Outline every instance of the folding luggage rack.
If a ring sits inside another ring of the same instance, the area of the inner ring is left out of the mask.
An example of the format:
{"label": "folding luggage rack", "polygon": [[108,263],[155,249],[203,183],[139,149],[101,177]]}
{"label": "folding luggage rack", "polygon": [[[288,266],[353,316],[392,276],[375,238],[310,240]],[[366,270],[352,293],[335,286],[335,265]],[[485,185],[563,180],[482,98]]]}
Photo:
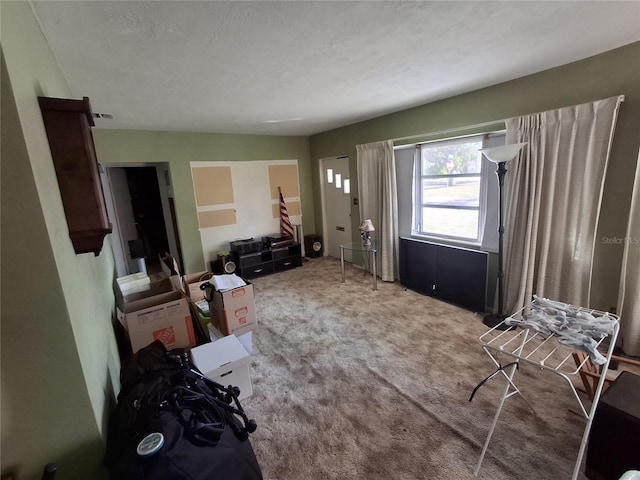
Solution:
{"label": "folding luggage rack", "polygon": [[[500,373],[508,381],[483,447],[483,448],[473,476],[477,476],[502,409],[506,399],[516,394],[520,395],[530,408],[536,412],[514,383],[514,375],[519,365],[528,364],[559,376],[566,381],[580,408],[580,413],[587,419],[577,459],[573,471],[572,480],[577,480],[581,463],[585,450],[591,426],[601,393],[619,330],[619,317],[613,314],[571,305],[567,305],[568,308],[587,313],[597,318],[606,317],[613,322],[613,333],[605,336],[597,342],[598,347],[608,339],[608,347],[601,374],[591,406],[588,410],[584,403],[580,398],[571,378],[576,375],[588,360],[589,356],[577,366],[573,358],[574,348],[559,343],[557,334],[546,335],[533,330],[517,327],[508,328],[507,319],[479,337],[482,347],[498,369],[480,384]],[[519,320],[535,306],[535,300],[510,317]],[[502,356],[506,357],[510,363],[504,365],[499,362]]]}

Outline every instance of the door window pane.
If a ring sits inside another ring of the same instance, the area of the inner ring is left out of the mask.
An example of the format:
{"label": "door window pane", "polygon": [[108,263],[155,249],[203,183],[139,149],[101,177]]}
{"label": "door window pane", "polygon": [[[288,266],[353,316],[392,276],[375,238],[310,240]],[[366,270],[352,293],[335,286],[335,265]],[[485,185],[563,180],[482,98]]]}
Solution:
{"label": "door window pane", "polygon": [[330,169],[330,168],[326,170],[327,176],[327,183],[332,184],[333,182],[333,169]]}

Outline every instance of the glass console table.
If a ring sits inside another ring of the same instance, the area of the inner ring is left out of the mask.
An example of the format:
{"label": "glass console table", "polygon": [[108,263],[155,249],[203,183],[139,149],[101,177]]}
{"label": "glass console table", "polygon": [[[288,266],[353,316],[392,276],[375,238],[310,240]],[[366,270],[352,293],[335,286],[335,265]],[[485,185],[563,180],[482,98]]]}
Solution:
{"label": "glass console table", "polygon": [[373,245],[369,246],[364,246],[361,241],[359,242],[351,242],[340,245],[340,254],[342,278],[342,283],[345,283],[344,251],[347,250],[354,252],[362,252],[365,263],[365,275],[367,270],[367,261],[370,256],[371,262],[371,269],[373,280],[373,290],[377,290],[376,258],[377,249]]}

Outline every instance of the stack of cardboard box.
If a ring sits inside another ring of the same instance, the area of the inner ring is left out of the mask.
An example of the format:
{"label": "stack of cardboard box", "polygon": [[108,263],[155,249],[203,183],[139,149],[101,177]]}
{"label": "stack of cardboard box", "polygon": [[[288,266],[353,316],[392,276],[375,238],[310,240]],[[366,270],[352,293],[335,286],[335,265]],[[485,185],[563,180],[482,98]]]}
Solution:
{"label": "stack of cardboard box", "polygon": [[[191,311],[197,327],[202,327],[204,335],[212,341],[215,341],[229,335],[235,335],[248,353],[252,354],[252,331],[257,327],[257,320],[255,308],[253,283],[233,275],[213,275],[206,271],[181,276],[176,261],[167,255],[163,268],[166,274],[171,275],[177,289],[183,291],[189,300]],[[221,286],[210,291],[208,300],[200,286],[205,283],[216,285],[218,280],[232,278],[234,279],[233,286]]]}
{"label": "stack of cardboard box", "polygon": [[[170,255],[161,260],[163,273],[152,277],[140,273],[117,279],[116,295],[119,320],[127,334],[133,353],[159,339],[168,350],[175,348],[189,348],[195,363],[204,367],[203,373],[219,383],[230,383],[240,387],[243,399],[252,394],[251,383],[248,368],[249,356],[252,352],[252,332],[257,324],[252,284],[244,280],[240,280],[241,285],[234,288],[213,290],[208,302],[199,286],[211,280],[212,274],[205,271],[181,276],[177,263]],[[227,375],[232,370],[234,375]]]}

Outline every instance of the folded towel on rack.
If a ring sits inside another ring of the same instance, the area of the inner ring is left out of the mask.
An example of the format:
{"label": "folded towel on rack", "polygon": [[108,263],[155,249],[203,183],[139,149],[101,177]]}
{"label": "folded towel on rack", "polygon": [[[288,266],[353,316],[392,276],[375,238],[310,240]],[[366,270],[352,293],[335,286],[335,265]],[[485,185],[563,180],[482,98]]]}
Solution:
{"label": "folded towel on rack", "polygon": [[520,318],[509,317],[505,320],[505,324],[531,330],[546,336],[556,335],[560,343],[580,350],[588,354],[593,362],[600,365],[605,363],[606,359],[597,349],[601,340],[614,332],[616,319],[606,313],[599,316],[594,315],[593,311],[589,311],[561,302],[551,300],[534,295],[529,313],[522,314]]}
{"label": "folded towel on rack", "polygon": [[606,359],[597,349],[598,344],[595,340],[584,335],[577,334],[575,335],[568,334],[558,335],[558,342],[562,344],[576,348],[583,351],[589,355],[591,361],[599,365],[606,363]]}

